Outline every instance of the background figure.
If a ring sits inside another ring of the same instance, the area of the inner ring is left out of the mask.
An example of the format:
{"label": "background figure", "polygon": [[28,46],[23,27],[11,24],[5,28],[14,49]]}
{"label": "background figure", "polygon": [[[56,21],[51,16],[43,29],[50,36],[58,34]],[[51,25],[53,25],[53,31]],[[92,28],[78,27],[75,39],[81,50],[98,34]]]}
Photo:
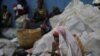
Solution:
{"label": "background figure", "polygon": [[47,19],[48,15],[46,8],[44,6],[44,0],[37,0],[37,7],[38,5],[37,9],[36,9],[33,17],[34,21],[38,23],[39,22],[43,22]]}
{"label": "background figure", "polygon": [[[26,28],[30,28],[28,29],[32,28],[30,29],[41,28],[43,32],[44,33],[48,33],[46,32],[50,31],[51,28],[50,27],[48,23],[48,13],[45,7],[44,6],[44,0],[37,0],[37,4],[38,6],[34,13],[34,14],[33,18],[29,21],[27,22],[26,27]],[[44,29],[45,29],[45,30],[44,31]]]}
{"label": "background figure", "polygon": [[19,5],[20,3],[24,8],[26,11],[27,14],[28,12],[28,8],[26,0],[17,0]]}
{"label": "background figure", "polygon": [[61,14],[60,9],[58,7],[54,7],[52,11],[49,16],[50,17],[52,17],[56,15]]}
{"label": "background figure", "polygon": [[13,7],[14,12],[15,10],[16,16],[16,23],[15,21],[16,25],[16,28],[19,28],[17,29],[21,28],[25,28],[26,21],[28,20],[28,16],[26,12],[27,12],[24,7],[20,4],[15,5]]}
{"label": "background figure", "polygon": [[[0,37],[4,38],[3,34],[2,36],[2,30],[3,32],[4,28],[11,28],[12,26],[12,15],[8,12],[7,7],[6,5],[3,5],[1,9],[0,7]],[[0,0],[0,4],[1,3],[3,2]]]}
{"label": "background figure", "polygon": [[24,7],[28,6],[27,5],[27,4],[26,0],[17,0],[19,4],[20,4]]}
{"label": "background figure", "polygon": [[8,12],[7,7],[6,5],[3,5],[1,9],[0,18],[0,23],[1,23],[0,27],[3,28],[8,28],[12,27],[12,16],[10,12]]}

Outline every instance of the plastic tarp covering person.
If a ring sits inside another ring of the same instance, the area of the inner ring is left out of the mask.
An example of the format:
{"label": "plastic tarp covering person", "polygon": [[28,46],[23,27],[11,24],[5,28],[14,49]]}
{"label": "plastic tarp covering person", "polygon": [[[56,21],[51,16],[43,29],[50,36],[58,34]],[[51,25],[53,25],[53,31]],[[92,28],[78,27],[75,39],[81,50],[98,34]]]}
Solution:
{"label": "plastic tarp covering person", "polygon": [[[100,34],[100,32],[99,28],[100,30],[99,24],[100,24],[99,20],[100,21],[99,17],[100,13],[99,9],[97,9],[97,8],[90,5],[84,5],[81,1],[77,0],[73,0],[65,9],[65,11],[60,15],[54,17],[49,20],[51,20],[51,24],[54,29],[56,25],[59,24],[66,27],[72,34],[78,34],[76,35],[80,36],[80,38],[86,49],[86,50],[90,51],[90,53],[93,53],[91,54],[88,54],[92,56],[92,55],[93,54],[94,56],[99,56],[100,52],[99,50],[100,50],[99,46],[100,48],[100,45],[99,44],[95,44],[100,41],[100,36],[99,38]],[[33,50],[33,53],[37,54],[36,53],[36,52],[40,54],[41,54],[42,51],[42,54],[46,52],[48,50],[52,50],[47,48],[46,50],[46,46],[50,47],[51,42],[53,42],[53,39],[48,39],[48,38],[53,37],[49,35],[51,34],[49,33],[47,34],[40,40],[39,41],[40,43],[38,44],[38,40],[36,45],[35,43],[36,49],[37,51],[34,52]],[[47,39],[49,40],[47,42],[43,41],[46,40]],[[42,48],[42,44],[43,46],[45,48]],[[63,44],[65,45],[64,42]],[[33,49],[35,50],[34,47]],[[62,44],[61,46],[63,46]],[[69,56],[71,56],[70,54]],[[47,43],[49,44],[46,44]],[[39,53],[38,51],[39,50]]]}
{"label": "plastic tarp covering person", "polygon": [[[92,5],[86,4],[87,5],[83,4],[80,0],[72,0],[72,2],[67,6],[62,14],[56,16],[51,18],[50,21],[53,28],[55,28],[55,26],[59,23],[64,26],[66,26],[69,31],[73,34],[78,34],[76,35],[80,36],[80,38],[82,42],[86,48],[87,49],[93,52],[95,56],[99,56],[100,55],[100,51],[97,50],[100,50],[99,46],[100,46],[99,44],[94,44],[99,41],[100,41],[100,24],[99,26],[100,22],[100,10],[96,7],[90,6]],[[91,45],[88,45],[89,44]]]}
{"label": "plastic tarp covering person", "polygon": [[59,47],[61,56],[74,56],[72,55],[77,56],[82,56],[82,54],[81,49],[76,42],[76,40],[73,36],[67,29],[66,27],[60,26],[56,26],[53,30],[45,35],[39,40],[34,44],[33,51],[33,56],[51,56],[52,52],[52,47],[53,49],[52,44],[54,41],[54,39],[53,36],[54,38],[53,33],[55,31],[59,33]]}

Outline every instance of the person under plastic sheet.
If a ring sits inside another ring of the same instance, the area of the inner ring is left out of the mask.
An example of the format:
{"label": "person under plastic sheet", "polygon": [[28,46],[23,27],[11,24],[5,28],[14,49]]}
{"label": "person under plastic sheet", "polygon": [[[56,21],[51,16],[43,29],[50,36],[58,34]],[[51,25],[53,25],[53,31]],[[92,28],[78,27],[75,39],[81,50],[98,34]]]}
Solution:
{"label": "person under plastic sheet", "polygon": [[[79,47],[76,41],[75,37],[73,37],[73,35],[64,27],[63,29],[63,26],[58,26],[56,27],[52,30],[52,31],[45,35],[39,40],[34,44],[32,56],[37,56],[35,55],[42,56],[52,56],[50,55],[55,56],[82,56],[83,53],[81,51],[81,47]],[[58,44],[58,38],[54,38],[56,37],[54,36],[58,37],[59,34],[59,42]],[[56,46],[54,49],[55,44]],[[55,42],[56,40],[57,42]]]}
{"label": "person under plastic sheet", "polygon": [[61,56],[59,46],[59,33],[55,31],[53,34],[54,38],[54,42],[52,44],[52,51],[51,56]]}
{"label": "person under plastic sheet", "polygon": [[0,12],[0,25],[1,23],[0,28],[8,28],[12,27],[12,17],[11,13],[7,10],[7,6],[5,5],[3,5]]}
{"label": "person under plastic sheet", "polygon": [[[49,32],[51,29],[50,22],[49,24],[48,14],[45,8],[44,7],[44,0],[37,0],[37,4],[38,6],[34,13],[34,14],[33,18],[29,21],[27,22],[26,27],[26,28],[31,29],[39,28],[40,27],[43,31],[45,33]],[[44,31],[44,29],[45,29],[45,30]]]}
{"label": "person under plastic sheet", "polygon": [[[100,22],[100,18],[99,20],[100,16],[100,10],[98,8],[91,6],[93,5],[85,4],[79,0],[72,0],[72,1],[65,9],[63,13],[55,17],[51,18],[52,25],[54,28],[56,24],[57,26],[57,23],[62,23],[60,24],[66,26],[71,33],[74,33],[78,35],[79,37],[80,35],[80,38],[85,47],[85,48],[89,49],[87,51],[93,52],[91,53],[95,55],[93,56],[100,56],[100,51],[99,53],[100,48],[99,47],[100,45],[99,44],[95,44],[95,42],[99,42],[100,40],[100,24],[99,26]],[[52,22],[57,22],[55,23]],[[62,19],[64,20],[61,20]]]}

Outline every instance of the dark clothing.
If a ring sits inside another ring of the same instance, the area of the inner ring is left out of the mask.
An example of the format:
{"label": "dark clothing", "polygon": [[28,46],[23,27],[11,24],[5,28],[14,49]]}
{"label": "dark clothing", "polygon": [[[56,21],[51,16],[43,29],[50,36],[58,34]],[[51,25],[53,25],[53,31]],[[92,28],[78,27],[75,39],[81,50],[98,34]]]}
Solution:
{"label": "dark clothing", "polygon": [[57,15],[61,14],[60,9],[58,7],[54,7],[51,13],[50,12],[49,18],[54,16]]}
{"label": "dark clothing", "polygon": [[61,12],[56,13],[52,12],[51,14],[50,12],[49,18],[53,17],[53,16],[61,14]]}
{"label": "dark clothing", "polygon": [[43,8],[41,9],[37,9],[34,13],[33,20],[37,23],[41,21],[42,22],[46,20],[47,18],[47,11]]}
{"label": "dark clothing", "polygon": [[[50,55],[53,56],[62,56],[60,54],[59,43],[60,42],[56,43],[58,42],[53,42],[52,45],[52,50],[53,54]],[[55,52],[58,51],[58,53]]]}
{"label": "dark clothing", "polygon": [[36,23],[30,20],[31,21],[27,21],[26,26],[27,29],[35,29],[39,27],[41,27],[39,26],[43,23],[41,22]]}
{"label": "dark clothing", "polygon": [[[31,19],[31,20],[27,22],[26,27],[26,28],[30,29],[41,28],[43,34],[44,34],[50,31],[51,29],[51,28],[47,14],[47,11],[43,8],[41,9],[37,9],[34,13],[33,19]],[[42,26],[41,27],[41,25],[42,25]]]}
{"label": "dark clothing", "polygon": [[[35,29],[41,27],[40,25],[44,23],[42,22],[35,23],[34,21],[28,21],[26,24],[26,29]],[[47,29],[42,28],[43,32],[46,33],[50,31],[51,30],[51,26],[48,20],[45,24],[48,28],[45,28]]]}
{"label": "dark clothing", "polygon": [[[31,29],[39,28],[40,27],[43,31],[45,33],[50,31],[51,29],[51,25],[50,27],[49,20],[48,19],[46,10],[43,8],[41,9],[37,9],[34,13],[33,19],[31,19],[31,20],[27,22],[26,27],[26,28]],[[45,25],[47,27],[45,28],[46,27],[41,27],[41,25]]]}
{"label": "dark clothing", "polygon": [[8,28],[12,27],[12,18],[10,13],[9,12],[3,13],[1,11],[0,16],[0,28]]}
{"label": "dark clothing", "polygon": [[26,55],[29,53],[25,52],[25,50],[21,49],[17,49],[13,55],[14,56],[28,56]]}

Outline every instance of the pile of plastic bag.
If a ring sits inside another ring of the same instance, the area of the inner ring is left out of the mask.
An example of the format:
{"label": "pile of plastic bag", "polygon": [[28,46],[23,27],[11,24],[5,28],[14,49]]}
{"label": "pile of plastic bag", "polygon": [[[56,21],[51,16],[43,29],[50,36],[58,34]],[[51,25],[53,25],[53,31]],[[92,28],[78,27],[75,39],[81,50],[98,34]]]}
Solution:
{"label": "pile of plastic bag", "polygon": [[[53,28],[55,29],[57,25],[58,26],[63,26],[65,29],[68,36],[65,38],[69,38],[68,40],[68,42],[64,41],[63,37],[61,36],[60,42],[61,46],[60,45],[61,50],[64,50],[62,51],[61,52],[62,56],[72,56],[74,51],[67,47],[66,44],[66,43],[70,42],[71,41],[73,42],[69,43],[70,44],[73,43],[74,40],[70,39],[71,38],[75,38],[71,35],[75,34],[80,37],[79,38],[82,42],[82,43],[85,49],[85,51],[84,51],[87,56],[99,56],[100,54],[100,45],[99,43],[100,39],[99,35],[100,36],[100,11],[98,8],[91,6],[93,5],[86,4],[86,5],[82,2],[79,0],[72,0],[72,2],[67,6],[62,14],[55,16],[54,17],[50,19],[50,22]],[[35,43],[34,47],[33,48],[33,56],[36,56],[36,54],[42,56],[50,56],[50,53],[49,55],[45,52],[47,51],[51,51],[52,47],[51,48],[53,40],[52,32],[53,30],[49,33],[48,33],[41,38],[43,39],[41,39]],[[79,52],[75,53],[76,55],[73,56],[82,56],[80,55],[78,55],[79,54],[81,53]],[[75,44],[76,46],[75,42],[74,44],[72,44],[72,47],[74,47]],[[77,49],[77,47],[73,48],[75,49]]]}

